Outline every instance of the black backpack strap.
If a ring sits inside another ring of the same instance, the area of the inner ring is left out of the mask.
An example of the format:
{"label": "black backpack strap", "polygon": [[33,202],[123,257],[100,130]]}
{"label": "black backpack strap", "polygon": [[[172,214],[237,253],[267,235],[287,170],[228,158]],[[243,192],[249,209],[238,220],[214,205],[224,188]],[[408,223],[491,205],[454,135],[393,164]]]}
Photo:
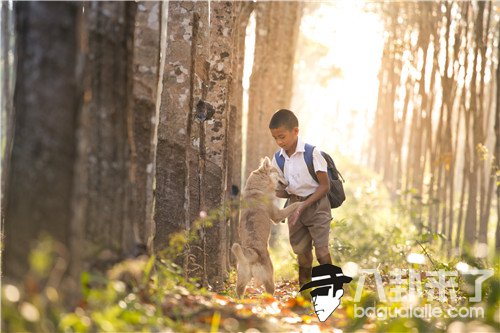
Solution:
{"label": "black backpack strap", "polygon": [[332,176],[333,178],[331,179],[338,179],[343,181],[341,182],[345,182],[345,180],[341,174],[336,167],[336,166],[333,160],[329,155],[322,153],[327,162],[327,164],[331,165],[333,173]]}
{"label": "black backpack strap", "polygon": [[319,183],[317,176],[314,170],[313,159],[313,150],[316,147],[306,143],[305,146],[304,158],[309,172],[312,178],[318,183]]}
{"label": "black backpack strap", "polygon": [[337,174],[342,181],[343,182],[345,183],[345,180],[341,174],[338,170],[337,168],[336,170]]}

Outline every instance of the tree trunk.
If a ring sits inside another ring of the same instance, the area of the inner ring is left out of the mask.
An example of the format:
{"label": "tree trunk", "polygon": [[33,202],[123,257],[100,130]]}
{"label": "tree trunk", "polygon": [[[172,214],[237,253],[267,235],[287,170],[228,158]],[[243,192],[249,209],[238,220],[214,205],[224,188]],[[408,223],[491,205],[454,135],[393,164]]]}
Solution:
{"label": "tree trunk", "polygon": [[169,9],[167,46],[163,81],[163,90],[160,109],[157,147],[156,170],[156,191],[154,220],[156,226],[154,244],[156,250],[162,249],[168,246],[169,235],[189,228],[185,221],[190,219],[188,214],[190,207],[186,197],[186,182],[189,176],[189,167],[187,160],[189,146],[185,145],[189,141],[191,128],[189,120],[192,115],[190,106],[191,88],[192,39],[193,29],[192,25],[193,9],[193,2],[168,1]]}
{"label": "tree trunk", "polygon": [[[208,212],[220,208],[230,197],[229,193],[234,180],[234,173],[238,175],[242,156],[229,151],[242,128],[234,121],[240,119],[241,101],[241,87],[242,65],[238,62],[243,59],[244,29],[237,18],[248,20],[248,3],[214,2],[171,2],[169,10],[170,16],[168,26],[169,35],[163,83],[165,87],[160,110],[161,125],[158,132],[157,182],[155,220],[156,224],[155,247],[159,249],[166,247],[172,234],[192,230],[194,221],[200,217],[200,211]],[[198,232],[199,239],[185,248],[183,264],[187,274],[200,277],[205,285],[210,285],[216,289],[220,288],[227,272],[230,241],[229,216],[221,213],[216,220],[211,220],[212,226],[203,226]]]}
{"label": "tree trunk", "polygon": [[[256,39],[253,71],[250,80],[250,88],[247,139],[247,154],[244,179],[254,170],[258,167],[261,157],[270,156],[278,149],[269,131],[269,122],[274,112],[282,108],[289,108],[291,100],[295,47],[297,42],[302,6],[300,2],[257,2],[255,7],[256,15]],[[288,22],[284,26],[283,22]]]}
{"label": "tree trunk", "polygon": [[142,251],[134,234],[134,226],[139,224],[135,211],[142,203],[130,204],[137,192],[137,146],[140,146],[133,134],[134,128],[132,103],[135,97],[133,91],[132,64],[134,27],[136,8],[136,3],[104,2],[84,3],[85,10],[82,19],[80,44],[85,62],[83,69],[83,102],[78,121],[78,154],[75,167],[71,249],[77,256],[72,262],[72,273],[77,277],[80,269],[87,269],[89,265],[105,266],[125,256],[133,255]]}
{"label": "tree trunk", "polygon": [[[483,2],[480,6],[480,10],[484,12],[486,6],[487,13],[485,25],[481,19],[481,31],[478,40],[478,47],[481,57],[481,65],[479,85],[479,101],[478,105],[479,109],[477,123],[478,121],[479,137],[479,143],[486,148],[486,135],[488,132],[488,128],[484,126],[484,118],[487,118],[487,111],[485,115],[485,96],[484,92],[485,88],[485,76],[488,59],[486,57],[486,53],[489,30],[489,26],[491,15],[491,2],[485,3]],[[488,225],[487,213],[490,209],[490,203],[487,196],[487,188],[489,184],[490,175],[488,171],[487,158],[486,156],[481,156],[479,166],[479,215],[478,238],[478,242],[487,243]]]}
{"label": "tree trunk", "polygon": [[4,221],[6,214],[6,193],[8,185],[11,155],[12,151],[14,135],[14,123],[15,119],[14,104],[15,66],[16,49],[15,51],[15,32],[13,3],[4,2],[0,2],[0,30],[1,50],[0,57],[2,65],[1,71],[2,73],[2,80],[0,83],[0,121],[2,125],[2,130],[0,131],[1,161],[1,173],[0,177],[1,181],[0,199],[1,205],[0,209],[1,223],[2,228],[1,233],[3,238],[4,232]]}
{"label": "tree trunk", "polygon": [[[495,123],[494,127],[495,135],[495,167],[496,173],[495,177],[496,181],[496,189],[497,215],[497,219],[495,244],[496,250],[500,249],[500,184],[500,61],[497,62],[496,75],[496,95],[495,118]],[[500,43],[498,43],[497,54],[498,58],[500,55]]]}
{"label": "tree trunk", "polygon": [[133,231],[135,242],[140,244],[142,248],[148,248],[152,250],[152,237],[154,233],[154,223],[152,218],[153,208],[153,185],[155,173],[154,165],[156,156],[156,134],[158,126],[157,104],[162,87],[157,85],[161,74],[160,58],[162,7],[167,4],[156,1],[138,1],[135,23],[132,55],[133,61],[129,74],[132,79],[132,93],[129,98],[130,107],[128,108],[127,137],[130,148],[130,157],[129,176],[132,190],[129,199],[129,204],[132,211]]}
{"label": "tree trunk", "polygon": [[[477,201],[478,189],[478,173],[480,165],[478,154],[476,149],[481,142],[482,134],[482,107],[478,107],[477,94],[477,67],[481,42],[482,37],[483,25],[484,2],[478,2],[478,12],[476,22],[474,39],[476,43],[474,58],[474,64],[472,69],[470,94],[471,94],[470,102],[472,118],[472,131],[473,135],[472,140],[473,144],[472,149],[472,169],[469,173],[469,190],[465,226],[465,239],[468,244],[473,244],[477,239],[478,205]],[[479,103],[483,103],[480,99]]]}
{"label": "tree trunk", "polygon": [[[227,149],[228,180],[226,192],[226,198],[230,203],[231,212],[230,221],[230,234],[228,248],[234,243],[239,241],[239,197],[242,189],[241,189],[242,149],[243,91],[243,74],[245,60],[246,38],[246,31],[250,16],[254,8],[253,2],[240,2],[237,16],[235,19],[235,31],[233,34],[233,46],[235,49],[232,55],[233,73],[230,116],[228,124],[229,128],[228,132]],[[235,257],[229,254],[229,263],[234,266],[236,265]]]}
{"label": "tree trunk", "polygon": [[9,277],[23,277],[27,270],[27,262],[30,246],[37,240],[41,233],[46,233],[67,246],[69,242],[71,209],[70,201],[73,188],[76,136],[76,122],[79,96],[77,75],[75,69],[77,65],[77,17],[80,7],[78,3],[68,2],[15,2],[15,8],[18,60],[17,65],[14,104],[16,112],[14,143],[12,151],[5,217],[5,250],[3,264],[3,272]]}

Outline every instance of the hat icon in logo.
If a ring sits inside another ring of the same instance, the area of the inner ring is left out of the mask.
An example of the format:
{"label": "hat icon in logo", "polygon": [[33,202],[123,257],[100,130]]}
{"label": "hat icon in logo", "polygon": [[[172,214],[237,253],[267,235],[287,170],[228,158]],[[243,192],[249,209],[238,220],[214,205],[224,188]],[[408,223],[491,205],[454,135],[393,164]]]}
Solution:
{"label": "hat icon in logo", "polygon": [[340,304],[340,299],[344,293],[342,287],[344,283],[348,283],[352,281],[351,277],[344,275],[340,267],[330,264],[324,264],[312,268],[312,280],[301,287],[300,290],[301,291],[316,287],[318,287],[310,292],[317,317],[322,322],[326,320]]}

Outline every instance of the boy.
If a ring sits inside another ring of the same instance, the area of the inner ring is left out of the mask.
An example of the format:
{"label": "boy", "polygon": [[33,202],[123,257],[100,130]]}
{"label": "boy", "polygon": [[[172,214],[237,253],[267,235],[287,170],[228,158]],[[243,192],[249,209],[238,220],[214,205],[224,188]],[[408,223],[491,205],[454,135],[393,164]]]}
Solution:
{"label": "boy", "polygon": [[298,255],[299,275],[299,282],[301,286],[311,279],[311,272],[313,259],[312,252],[313,243],[317,259],[320,264],[332,264],[328,248],[328,241],[331,217],[331,209],[329,201],[326,195],[329,190],[329,181],[327,171],[327,163],[318,149],[313,149],[313,163],[319,184],[313,179],[308,170],[304,157],[304,142],[298,137],[299,131],[297,118],[291,110],[281,109],[272,116],[269,126],[272,135],[280,148],[280,154],[286,159],[282,173],[274,156],[272,162],[288,183],[286,188],[277,190],[276,195],[281,198],[288,198],[290,203],[298,201],[302,203],[288,219],[289,236],[292,249]]}

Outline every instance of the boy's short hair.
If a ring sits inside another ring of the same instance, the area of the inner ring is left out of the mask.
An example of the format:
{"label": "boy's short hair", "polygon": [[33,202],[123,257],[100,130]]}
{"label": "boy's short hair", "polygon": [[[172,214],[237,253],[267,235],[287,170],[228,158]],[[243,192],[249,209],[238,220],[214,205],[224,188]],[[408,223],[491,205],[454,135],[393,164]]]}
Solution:
{"label": "boy's short hair", "polygon": [[287,109],[280,109],[274,113],[270,121],[269,126],[270,129],[274,129],[278,128],[282,126],[289,130],[293,130],[294,128],[299,126],[298,120],[294,113],[291,111]]}

